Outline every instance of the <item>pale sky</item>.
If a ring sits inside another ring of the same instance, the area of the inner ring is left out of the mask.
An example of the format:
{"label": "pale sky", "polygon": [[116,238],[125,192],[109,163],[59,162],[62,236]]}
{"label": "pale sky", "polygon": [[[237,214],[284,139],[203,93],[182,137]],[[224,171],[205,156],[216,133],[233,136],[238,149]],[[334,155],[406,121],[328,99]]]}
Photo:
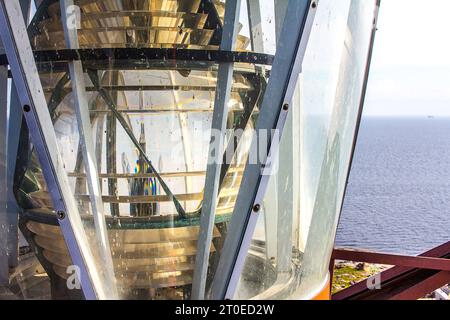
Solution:
{"label": "pale sky", "polygon": [[370,79],[365,109],[365,116],[391,115],[398,116],[402,115],[409,116],[423,115],[450,116],[450,0],[382,0]]}
{"label": "pale sky", "polygon": [[[381,0],[378,27],[364,116],[450,116],[450,0]],[[273,17],[273,6],[262,11],[262,15],[268,15]],[[246,5],[241,7],[241,17],[247,16]],[[261,0],[263,4],[269,3],[273,4],[273,0]],[[248,30],[245,26],[241,33],[247,34]],[[263,22],[271,19],[263,16]],[[242,22],[246,25],[245,17]]]}
{"label": "pale sky", "polygon": [[[378,31],[375,46],[365,108],[365,116],[414,116],[421,115],[450,116],[450,0],[381,0],[381,6],[378,25]],[[247,17],[246,6],[242,5],[241,16]],[[243,34],[249,33],[244,27]]]}

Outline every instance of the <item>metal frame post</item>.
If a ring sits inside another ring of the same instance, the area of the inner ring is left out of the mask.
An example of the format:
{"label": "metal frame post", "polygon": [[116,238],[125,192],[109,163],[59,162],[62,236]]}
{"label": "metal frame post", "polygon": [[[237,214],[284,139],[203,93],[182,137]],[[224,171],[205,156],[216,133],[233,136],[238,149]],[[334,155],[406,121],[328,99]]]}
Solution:
{"label": "metal frame post", "polygon": [[[223,156],[228,110],[228,102],[230,98],[233,81],[234,63],[220,63],[217,78],[214,109],[212,121],[212,128],[204,190],[204,194],[201,212],[199,237],[198,241],[192,289],[192,299],[199,300],[204,299],[205,295],[206,282],[210,251],[210,246],[212,239],[220,180],[221,162]],[[235,46],[238,33],[239,20],[241,4],[241,0],[226,2],[224,22],[220,50],[225,51],[233,51]]]}
{"label": "metal frame post", "polygon": [[101,277],[100,266],[96,262],[90,249],[88,239],[83,228],[76,202],[69,185],[68,178],[63,165],[63,161],[59,152],[55,133],[47,106],[27,32],[19,3],[15,1],[5,0],[0,0],[0,34],[5,47],[12,73],[18,90],[20,101],[23,107],[26,120],[31,133],[32,140],[38,155],[60,225],[73,262],[80,270],[80,282],[86,299],[107,298],[107,293],[104,289]]}
{"label": "metal frame post", "polygon": [[[113,264],[105,217],[99,176],[97,168],[94,140],[90,118],[88,101],[86,93],[86,88],[82,62],[78,61],[72,61],[68,63],[72,88],[73,98],[76,112],[80,143],[88,187],[90,202],[94,218],[94,222],[99,251],[103,266],[106,284],[111,298],[117,298],[117,294]],[[76,21],[69,15],[76,15],[73,0],[60,0],[61,15],[67,47],[70,49],[79,49],[77,25],[69,25],[71,22],[76,24]]]}
{"label": "metal frame post", "polygon": [[278,273],[288,273],[291,271],[292,259],[292,241],[295,205],[294,200],[297,195],[294,192],[295,185],[294,164],[294,139],[294,110],[291,110],[287,117],[282,139],[284,140],[280,141],[278,163],[278,173],[276,181],[277,192],[275,194],[277,199],[278,209],[275,214],[277,221],[275,228],[277,241],[276,240],[277,250],[276,268]]}
{"label": "metal frame post", "polygon": [[[15,156],[17,152],[22,121],[22,113],[21,108],[17,109],[17,92],[14,81],[8,81],[8,66],[0,66],[0,149],[0,206],[0,226],[3,226],[0,231],[0,285],[7,285],[9,281],[9,269],[17,266],[18,262],[18,242],[19,238],[18,227],[18,209],[12,187],[14,182]],[[24,19],[29,20],[31,5],[30,0],[19,0],[19,2]],[[0,54],[6,53],[0,40]]]}
{"label": "metal frame post", "polygon": [[7,286],[9,282],[8,238],[9,238],[8,200],[7,193],[8,189],[7,174],[7,138],[8,96],[8,70],[7,66],[0,66],[0,144],[0,286]]}
{"label": "metal frame post", "polygon": [[277,143],[267,138],[267,130],[278,130],[282,133],[289,108],[289,104],[293,95],[297,82],[313,22],[318,1],[304,0],[289,0],[282,32],[277,46],[277,50],[271,73],[271,77],[267,87],[258,121],[255,138],[253,140],[251,150],[257,150],[261,142],[265,142],[266,152],[260,154],[255,164],[247,163],[236,203],[221,256],[212,285],[212,299],[229,299],[233,298],[244,264],[257,221],[269,178],[270,168],[273,157],[277,155]]}
{"label": "metal frame post", "polygon": [[[263,211],[265,231],[265,239],[266,255],[269,260],[277,260],[277,219],[276,214],[278,211],[278,197],[273,197],[272,201],[265,201],[263,207],[264,211]],[[262,23],[260,0],[247,0],[248,12],[250,28],[250,35],[252,46],[252,50],[255,52],[264,52],[263,28]],[[269,183],[267,192],[274,195],[277,191],[277,185],[278,177],[274,176]],[[278,28],[278,23],[274,25]]]}
{"label": "metal frame post", "polygon": [[247,0],[247,6],[249,26],[251,43],[252,51],[255,52],[259,52],[264,53],[264,46],[263,33],[261,13],[260,0]]}
{"label": "metal frame post", "polygon": [[[278,174],[271,177],[273,180],[274,196],[271,201],[276,203],[276,211],[272,212],[272,219],[276,220],[271,229],[265,231],[273,236],[269,239],[275,238],[274,245],[276,252],[275,256],[276,268],[278,275],[290,272],[291,268],[292,254],[292,233],[294,213],[295,208],[294,203],[294,176],[294,115],[300,112],[291,109],[286,119],[285,126],[283,132],[283,140],[280,141],[279,152],[277,156],[278,166]],[[277,44],[280,39],[287,8],[287,1],[283,0],[274,0],[276,36]],[[296,91],[300,89],[297,84]],[[286,189],[289,185],[292,189]]]}
{"label": "metal frame post", "polygon": [[13,188],[16,165],[17,160],[16,155],[18,154],[20,135],[23,123],[23,114],[16,86],[13,80],[10,83],[10,90],[9,94],[7,127],[6,125],[7,135],[7,151],[6,155],[7,167],[7,195],[8,199],[7,208],[7,212],[9,227],[8,245],[9,257],[9,263],[10,267],[15,267],[18,265],[19,233],[19,229],[18,224],[20,208],[17,204]]}
{"label": "metal frame post", "polygon": [[282,30],[284,23],[284,21],[288,7],[288,1],[284,0],[274,0],[275,28],[276,41],[278,42],[280,38]]}
{"label": "metal frame post", "polygon": [[[187,114],[181,112],[177,115],[179,127],[181,131],[181,137],[183,148],[185,167],[186,172],[193,171],[192,146],[191,140],[189,137],[188,118]],[[180,111],[181,107],[179,104],[180,100],[179,94],[176,90],[172,90],[172,94],[175,107]],[[192,193],[192,178],[187,176],[185,178],[185,193]],[[176,85],[176,71],[168,71],[170,79],[171,85]],[[186,208],[186,202],[184,202],[185,206]]]}

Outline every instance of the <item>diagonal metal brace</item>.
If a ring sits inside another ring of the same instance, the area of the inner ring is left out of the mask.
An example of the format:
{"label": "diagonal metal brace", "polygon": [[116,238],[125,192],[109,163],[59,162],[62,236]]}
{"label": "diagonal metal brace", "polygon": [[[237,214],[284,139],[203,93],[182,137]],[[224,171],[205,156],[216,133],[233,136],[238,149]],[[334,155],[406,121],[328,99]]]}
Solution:
{"label": "diagonal metal brace", "polygon": [[171,199],[174,204],[178,214],[183,219],[187,218],[186,212],[170,189],[162,178],[153,166],[151,161],[148,157],[136,138],[132,130],[124,118],[118,110],[117,106],[112,99],[108,92],[101,86],[97,72],[95,70],[89,69],[87,72],[94,86],[109,108],[121,125],[149,167],[152,173],[154,174],[164,191]]}

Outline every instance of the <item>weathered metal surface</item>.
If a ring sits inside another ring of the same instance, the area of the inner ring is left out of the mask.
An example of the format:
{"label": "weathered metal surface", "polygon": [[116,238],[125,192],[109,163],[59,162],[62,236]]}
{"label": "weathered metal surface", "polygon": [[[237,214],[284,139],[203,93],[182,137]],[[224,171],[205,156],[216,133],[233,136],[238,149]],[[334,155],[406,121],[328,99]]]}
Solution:
{"label": "weathered metal surface", "polygon": [[[380,282],[381,290],[372,290],[368,289],[367,282],[363,281],[356,284],[333,295],[332,300],[364,299],[375,300],[394,299],[398,297],[403,300],[401,293],[405,291],[405,297],[409,294],[409,297],[416,296],[414,299],[420,298],[436,289],[443,287],[440,284],[442,277],[445,277],[445,271],[425,270],[412,267],[396,266],[382,272],[377,276]],[[419,257],[436,258],[450,258],[450,241],[442,245],[432,249],[420,255]],[[438,285],[430,290],[428,290],[435,285]],[[429,291],[422,293],[427,290]],[[444,274],[439,273],[444,272]]]}
{"label": "weathered metal surface", "polygon": [[388,299],[392,300],[416,300],[421,298],[437,289],[442,287],[450,283],[450,272],[446,271],[441,271],[431,276],[415,285],[411,286],[400,293],[392,296]]}
{"label": "weathered metal surface", "polygon": [[340,260],[345,260],[359,262],[391,265],[416,268],[437,270],[442,271],[450,271],[450,259],[444,259],[431,257],[415,256],[409,256],[394,254],[383,253],[345,249],[335,249],[333,253],[333,259]]}

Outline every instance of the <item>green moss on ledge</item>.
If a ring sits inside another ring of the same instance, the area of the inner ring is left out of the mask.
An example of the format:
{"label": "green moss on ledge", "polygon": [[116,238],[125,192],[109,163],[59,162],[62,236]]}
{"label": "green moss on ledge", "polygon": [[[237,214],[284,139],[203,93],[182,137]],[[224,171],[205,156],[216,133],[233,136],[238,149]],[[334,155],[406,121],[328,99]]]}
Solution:
{"label": "green moss on ledge", "polygon": [[368,264],[355,263],[343,261],[341,262],[336,262],[333,275],[333,279],[332,294],[334,294],[353,285],[357,283],[365,280],[382,271],[388,267],[382,265]]}

